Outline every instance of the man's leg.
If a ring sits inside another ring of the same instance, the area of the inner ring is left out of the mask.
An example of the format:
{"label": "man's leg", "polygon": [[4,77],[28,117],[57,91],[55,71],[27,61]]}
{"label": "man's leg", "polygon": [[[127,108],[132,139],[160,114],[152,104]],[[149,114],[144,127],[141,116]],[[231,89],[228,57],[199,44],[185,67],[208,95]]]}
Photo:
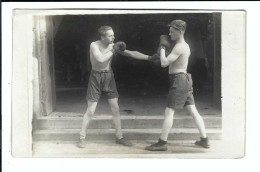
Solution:
{"label": "man's leg", "polygon": [[168,135],[172,127],[173,123],[174,111],[175,113],[174,109],[166,107],[165,112],[165,116],[162,128],[161,136],[160,139],[164,141],[167,141]]}
{"label": "man's leg", "polygon": [[81,126],[80,136],[80,140],[78,144],[79,147],[85,147],[85,143],[84,142],[86,135],[86,129],[88,128],[89,124],[89,123],[95,112],[96,106],[97,106],[97,102],[88,101],[88,107],[86,112],[83,117],[82,128]]}
{"label": "man's leg", "polygon": [[118,98],[114,98],[112,99],[108,99],[109,105],[110,105],[113,116],[113,121],[115,125],[116,132],[116,136],[119,140],[120,139],[124,136],[122,136],[121,123],[119,108],[118,102]]}
{"label": "man's leg", "polygon": [[196,105],[187,105],[186,108],[191,116],[192,116],[195,121],[196,125],[197,126],[202,138],[206,138],[206,132],[204,122],[201,116],[198,112],[195,106]]}
{"label": "man's leg", "polygon": [[167,149],[166,145],[167,141],[168,135],[172,127],[173,123],[173,119],[175,110],[171,108],[166,107],[165,112],[165,116],[162,128],[161,136],[158,142],[156,143],[146,147],[145,149],[147,150],[154,151],[166,151]]}
{"label": "man's leg", "polygon": [[111,108],[111,110],[113,114],[113,121],[115,126],[116,132],[116,141],[118,144],[122,144],[126,146],[132,146],[132,144],[128,141],[123,138],[121,126],[120,112],[118,102],[118,98],[111,98],[113,99],[108,99],[109,104]]}
{"label": "man's leg", "polygon": [[195,105],[187,105],[186,108],[188,111],[191,116],[192,114],[193,119],[194,119],[200,133],[201,137],[201,141],[197,141],[196,144],[202,146],[206,148],[209,148],[208,138],[207,138],[205,126],[203,119],[200,114],[199,114]]}

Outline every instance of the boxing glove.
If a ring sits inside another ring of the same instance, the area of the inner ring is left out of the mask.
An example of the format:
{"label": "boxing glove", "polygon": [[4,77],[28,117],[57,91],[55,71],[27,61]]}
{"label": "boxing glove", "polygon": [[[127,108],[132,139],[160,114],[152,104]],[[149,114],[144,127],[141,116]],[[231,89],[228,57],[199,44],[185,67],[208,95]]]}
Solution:
{"label": "boxing glove", "polygon": [[157,53],[160,54],[160,50],[161,48],[165,48],[165,55],[168,56],[172,50],[173,46],[174,46],[174,42],[171,40],[169,36],[165,35],[161,35],[160,37],[160,41],[159,46],[157,50]]}
{"label": "boxing glove", "polygon": [[153,62],[157,60],[160,60],[160,55],[157,53],[153,54],[152,56],[148,56],[148,61],[152,61]]}
{"label": "boxing glove", "polygon": [[126,43],[122,41],[118,41],[120,42],[116,42],[113,47],[114,48],[116,52],[121,51],[125,51],[126,47]]}

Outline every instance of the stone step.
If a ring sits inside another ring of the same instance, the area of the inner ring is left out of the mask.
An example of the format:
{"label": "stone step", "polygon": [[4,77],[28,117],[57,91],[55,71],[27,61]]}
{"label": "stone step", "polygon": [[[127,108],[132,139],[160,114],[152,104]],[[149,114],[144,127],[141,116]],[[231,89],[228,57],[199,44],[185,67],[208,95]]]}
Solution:
{"label": "stone step", "polygon": [[[36,141],[45,141],[49,140],[56,141],[75,141],[79,139],[79,135],[80,129],[54,129],[50,130],[35,130],[33,134],[33,140]],[[156,140],[160,137],[161,129],[122,129],[122,131],[124,135],[124,137],[130,140]],[[168,140],[194,140],[199,139],[200,135],[197,129],[177,128],[175,128],[170,131],[168,138]],[[88,129],[87,132],[86,140],[110,140],[115,139],[115,129]],[[217,140],[221,139],[221,129],[207,129],[207,134],[210,140]]]}
{"label": "stone step", "polygon": [[[151,116],[121,115],[121,125],[123,129],[150,129],[148,128],[157,129],[161,129],[164,117],[165,116]],[[61,117],[53,116],[51,117],[43,117],[39,118],[36,122],[37,129],[80,129],[82,122],[82,116],[68,117],[61,116]],[[109,129],[114,128],[113,120],[111,115],[100,115],[95,117],[90,121],[89,129]],[[175,116],[173,126],[175,128],[197,128],[193,118],[190,116]],[[220,116],[201,116],[203,117],[206,128],[222,128],[222,121]]]}

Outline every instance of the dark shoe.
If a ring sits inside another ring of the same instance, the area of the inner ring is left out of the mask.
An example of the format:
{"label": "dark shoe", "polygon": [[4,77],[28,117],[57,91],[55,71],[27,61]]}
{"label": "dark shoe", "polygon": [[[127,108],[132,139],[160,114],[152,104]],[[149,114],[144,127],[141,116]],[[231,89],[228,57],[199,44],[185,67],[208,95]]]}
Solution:
{"label": "dark shoe", "polygon": [[154,151],[167,151],[167,145],[166,147],[167,142],[160,139],[158,139],[160,140],[156,143],[149,146],[147,146],[146,145],[145,150]]}
{"label": "dark shoe", "polygon": [[86,146],[85,140],[83,139],[79,139],[79,141],[77,143],[77,147],[81,148],[85,148]]}
{"label": "dark shoe", "polygon": [[116,138],[116,144],[119,144],[130,147],[134,145],[129,141],[124,138],[119,139],[117,138]]}
{"label": "dark shoe", "polygon": [[195,144],[202,147],[206,148],[210,148],[209,142],[207,137],[205,138],[201,138],[201,140],[200,141],[196,141]]}

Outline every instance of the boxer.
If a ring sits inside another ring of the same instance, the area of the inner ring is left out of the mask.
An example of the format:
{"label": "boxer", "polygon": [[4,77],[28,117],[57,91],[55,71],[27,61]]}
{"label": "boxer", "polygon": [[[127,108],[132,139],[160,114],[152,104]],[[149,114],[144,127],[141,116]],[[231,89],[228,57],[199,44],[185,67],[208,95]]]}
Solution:
{"label": "boxer", "polygon": [[89,124],[89,123],[95,112],[97,104],[101,94],[104,94],[107,98],[113,114],[113,121],[115,125],[116,133],[116,143],[126,146],[132,146],[132,143],[124,138],[121,130],[120,109],[119,111],[118,99],[119,95],[118,94],[113,72],[111,68],[111,62],[116,52],[114,48],[115,45],[117,49],[124,50],[118,46],[118,44],[114,45],[113,41],[115,40],[113,29],[109,26],[101,26],[98,31],[98,35],[100,36],[100,40],[95,41],[90,44],[90,58],[92,69],[89,79],[87,93],[88,107],[86,112],[83,117],[83,120],[78,143],[77,144],[78,147],[83,148],[87,145],[85,145],[86,130]]}
{"label": "boxer", "polygon": [[191,74],[187,73],[187,68],[190,55],[190,47],[186,42],[184,38],[184,34],[186,29],[186,22],[182,20],[173,20],[169,25],[169,37],[166,35],[162,35],[160,38],[160,42],[159,47],[156,54],[152,56],[146,55],[136,51],[131,51],[127,50],[121,51],[117,48],[116,51],[123,55],[131,57],[136,59],[143,60],[156,61],[159,59],[162,67],[169,67],[169,75],[170,87],[168,92],[167,105],[165,111],[165,115],[161,135],[157,143],[151,145],[146,147],[145,149],[151,151],[167,151],[167,141],[168,135],[172,127],[174,114],[176,109],[181,109],[185,107],[189,113],[194,119],[199,131],[201,136],[200,140],[195,142],[196,145],[206,148],[210,147],[207,135],[206,134],[204,122],[202,118],[198,112],[196,107],[193,95],[193,91]]}

